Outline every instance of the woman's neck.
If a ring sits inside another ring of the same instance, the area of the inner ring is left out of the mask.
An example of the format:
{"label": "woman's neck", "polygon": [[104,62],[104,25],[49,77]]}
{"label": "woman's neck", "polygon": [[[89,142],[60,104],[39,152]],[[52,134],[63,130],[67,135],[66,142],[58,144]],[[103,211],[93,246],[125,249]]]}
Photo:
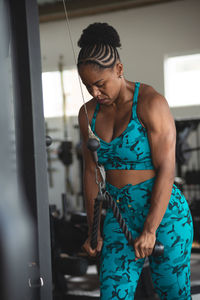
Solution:
{"label": "woman's neck", "polygon": [[119,107],[121,106],[125,103],[133,99],[134,92],[135,88],[135,84],[134,83],[129,81],[125,79],[122,79],[122,85],[119,94],[117,98],[113,104],[117,106],[115,107]]}

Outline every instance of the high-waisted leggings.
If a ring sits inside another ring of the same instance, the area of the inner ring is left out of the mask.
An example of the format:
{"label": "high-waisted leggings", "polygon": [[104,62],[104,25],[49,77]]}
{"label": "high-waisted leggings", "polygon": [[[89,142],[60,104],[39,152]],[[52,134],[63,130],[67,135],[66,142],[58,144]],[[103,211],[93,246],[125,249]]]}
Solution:
{"label": "high-waisted leggings", "polygon": [[[191,214],[186,199],[180,190],[173,184],[171,196],[166,212],[156,232],[156,239],[164,245],[164,255],[159,257],[149,256],[149,261],[154,287],[161,300],[186,300],[191,299],[190,286],[190,259],[193,236],[193,227]],[[144,259],[135,260],[135,255],[133,246],[129,245],[118,223],[115,218],[111,209],[108,209],[104,223],[103,232],[103,246],[101,255],[100,278],[100,286],[101,300],[129,299],[133,300],[140,274],[144,263]],[[138,237],[142,231],[144,222],[149,211],[151,194],[152,188],[156,177],[135,185],[128,184],[122,188],[117,188],[107,182],[107,190],[116,202],[126,223],[134,238]]]}

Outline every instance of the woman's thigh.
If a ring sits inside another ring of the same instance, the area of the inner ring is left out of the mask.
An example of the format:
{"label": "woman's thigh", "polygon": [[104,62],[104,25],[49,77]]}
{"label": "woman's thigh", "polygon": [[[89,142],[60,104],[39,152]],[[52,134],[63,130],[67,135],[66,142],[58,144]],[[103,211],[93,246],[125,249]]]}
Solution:
{"label": "woman's thigh", "polygon": [[149,257],[150,264],[152,272],[152,278],[157,292],[162,300],[176,300],[186,300],[191,299],[190,290],[190,260],[193,237],[193,228],[192,219],[186,199],[178,188],[174,184],[168,208],[157,231],[157,238],[165,247],[163,256],[155,258],[153,257]]}
{"label": "woman's thigh", "polygon": [[[114,299],[129,299],[133,300],[135,292],[144,261],[144,259],[135,261],[135,255],[133,246],[128,244],[126,238],[112,212],[109,208],[104,222],[103,235],[103,247],[101,255],[100,280],[101,294],[101,299],[105,300]],[[150,193],[149,184],[152,183],[152,179],[144,184],[134,185],[129,184],[124,187],[119,189],[111,185],[107,185],[107,189],[117,204],[123,217],[134,239],[141,233],[145,219],[144,216],[147,214],[149,206],[148,202],[150,198]]]}
{"label": "woman's thigh", "polygon": [[108,213],[104,224],[103,239],[104,239],[102,252],[101,253],[100,278],[100,282],[101,300],[121,299],[132,300],[134,299],[134,295],[142,268],[144,260],[135,261],[135,255],[132,246],[128,245],[127,241],[117,222],[110,212]]}

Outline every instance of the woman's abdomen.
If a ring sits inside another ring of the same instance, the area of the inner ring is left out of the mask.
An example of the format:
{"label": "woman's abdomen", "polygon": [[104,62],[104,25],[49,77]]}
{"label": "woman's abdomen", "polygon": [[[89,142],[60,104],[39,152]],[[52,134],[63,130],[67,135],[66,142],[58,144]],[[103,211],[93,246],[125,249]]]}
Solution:
{"label": "woman's abdomen", "polygon": [[110,170],[106,171],[106,181],[115,186],[118,188],[121,188],[126,185],[129,184],[135,185],[154,177],[156,173],[155,170]]}

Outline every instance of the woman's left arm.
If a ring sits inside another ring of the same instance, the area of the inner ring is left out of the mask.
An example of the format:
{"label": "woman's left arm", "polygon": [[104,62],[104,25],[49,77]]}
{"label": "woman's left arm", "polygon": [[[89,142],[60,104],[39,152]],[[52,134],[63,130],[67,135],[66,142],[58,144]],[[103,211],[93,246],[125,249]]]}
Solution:
{"label": "woman's left arm", "polygon": [[146,99],[142,107],[143,111],[141,115],[141,119],[147,130],[151,151],[152,159],[156,172],[156,177],[152,192],[151,199],[150,209],[145,221],[142,233],[136,240],[134,245],[136,257],[141,258],[150,255],[153,249],[156,237],[156,231],[165,213],[169,202],[174,181],[175,169],[175,155],[176,131],[174,121],[167,102],[164,97],[156,93],[152,98]]}

